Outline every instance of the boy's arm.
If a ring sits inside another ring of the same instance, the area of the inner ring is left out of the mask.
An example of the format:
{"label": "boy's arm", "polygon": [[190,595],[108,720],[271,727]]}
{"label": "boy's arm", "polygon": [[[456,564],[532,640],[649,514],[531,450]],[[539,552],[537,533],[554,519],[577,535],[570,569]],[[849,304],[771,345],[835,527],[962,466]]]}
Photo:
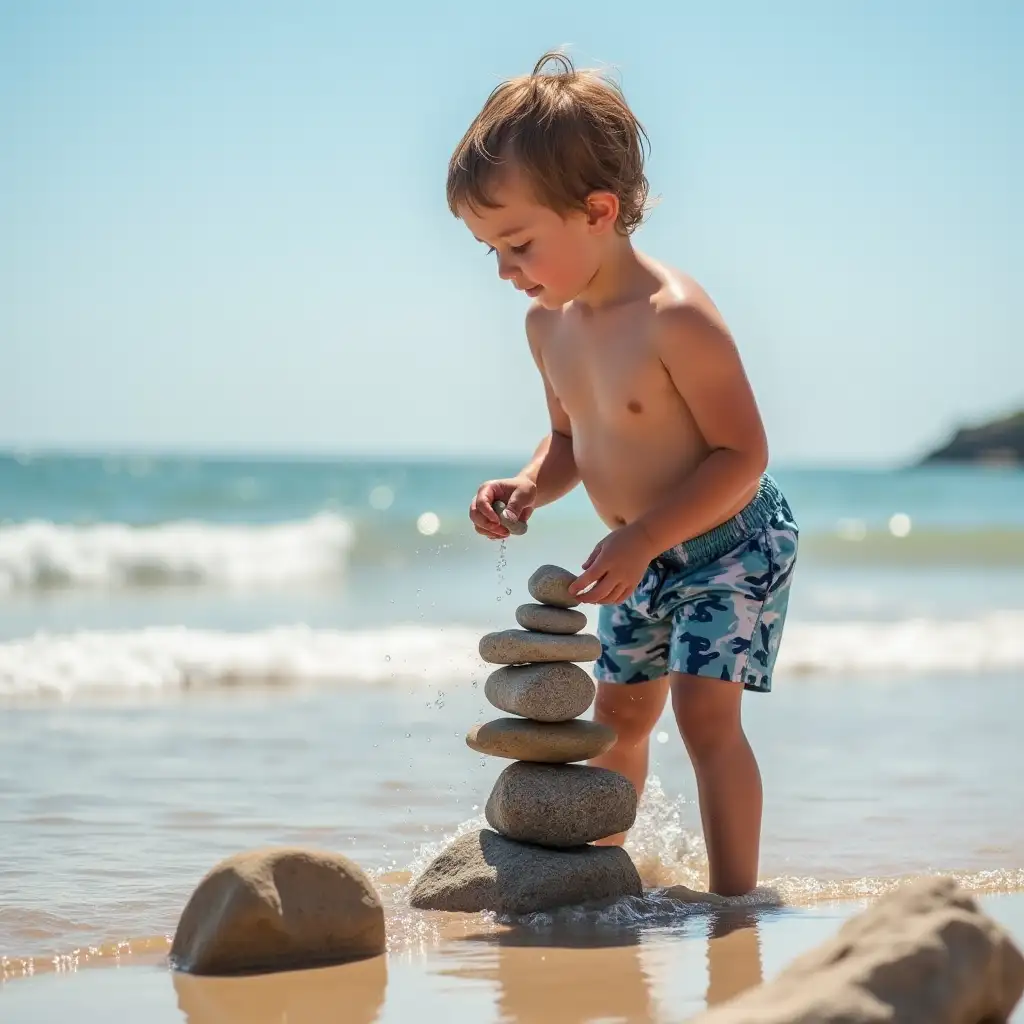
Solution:
{"label": "boy's arm", "polygon": [[532,355],[542,378],[552,431],[539,443],[531,460],[516,477],[509,480],[491,480],[482,485],[470,507],[470,516],[478,531],[490,537],[498,538],[509,535],[492,508],[494,500],[506,502],[507,515],[526,520],[535,507],[551,503],[573,489],[580,480],[573,452],[571,423],[549,382],[542,359],[542,338],[550,315],[542,307],[532,306],[526,316],[526,331]]}
{"label": "boy's arm", "polygon": [[538,306],[533,306],[526,316],[526,329],[532,355],[542,378],[552,431],[542,440],[529,464],[519,474],[529,479],[536,485],[535,506],[541,506],[553,502],[573,489],[579,481],[579,474],[574,459],[571,422],[550,383],[543,363],[542,340],[549,313]]}
{"label": "boy's arm", "polygon": [[681,303],[659,313],[658,341],[661,360],[688,407],[711,452],[698,468],[659,503],[636,521],[649,539],[654,555],[717,526],[760,478],[768,464],[768,445],[758,407],[733,339],[709,301]]}

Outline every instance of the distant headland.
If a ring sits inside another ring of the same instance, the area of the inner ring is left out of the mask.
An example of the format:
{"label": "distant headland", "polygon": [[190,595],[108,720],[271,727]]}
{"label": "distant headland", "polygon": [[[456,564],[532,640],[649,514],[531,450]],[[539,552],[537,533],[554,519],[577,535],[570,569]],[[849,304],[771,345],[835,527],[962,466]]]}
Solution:
{"label": "distant headland", "polygon": [[948,463],[970,463],[1024,467],[1024,409],[1012,414],[979,425],[959,428],[947,443],[929,453],[921,460],[923,464]]}

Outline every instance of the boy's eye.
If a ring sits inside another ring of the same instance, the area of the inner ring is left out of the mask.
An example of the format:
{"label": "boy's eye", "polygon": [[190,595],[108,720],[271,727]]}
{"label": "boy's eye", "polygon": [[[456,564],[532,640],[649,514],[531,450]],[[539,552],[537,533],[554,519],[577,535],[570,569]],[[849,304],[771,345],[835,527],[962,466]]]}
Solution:
{"label": "boy's eye", "polygon": [[521,245],[510,247],[510,251],[516,255],[524,255],[528,250],[530,246],[531,242],[527,242]]}

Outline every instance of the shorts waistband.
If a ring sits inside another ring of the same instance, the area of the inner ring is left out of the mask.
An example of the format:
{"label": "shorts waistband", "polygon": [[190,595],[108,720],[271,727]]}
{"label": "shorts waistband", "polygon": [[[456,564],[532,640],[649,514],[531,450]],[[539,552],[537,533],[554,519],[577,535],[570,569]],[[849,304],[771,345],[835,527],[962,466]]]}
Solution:
{"label": "shorts waistband", "polygon": [[744,508],[732,518],[707,532],[683,542],[662,553],[654,562],[671,567],[693,569],[702,567],[722,557],[742,542],[765,528],[783,502],[782,493],[775,481],[767,474],[763,474],[756,494]]}

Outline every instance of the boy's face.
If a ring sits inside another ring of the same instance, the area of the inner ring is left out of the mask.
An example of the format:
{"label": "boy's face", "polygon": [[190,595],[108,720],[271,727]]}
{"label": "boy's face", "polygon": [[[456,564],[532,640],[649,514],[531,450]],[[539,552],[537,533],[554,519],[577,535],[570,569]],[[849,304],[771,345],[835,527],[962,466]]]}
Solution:
{"label": "boy's face", "polygon": [[600,233],[596,232],[584,212],[573,212],[563,215],[539,203],[521,174],[511,168],[491,190],[491,198],[498,205],[494,208],[471,209],[466,203],[459,208],[460,217],[478,240],[489,246],[496,255],[499,275],[548,309],[557,309],[583,292],[598,270],[602,248]]}

